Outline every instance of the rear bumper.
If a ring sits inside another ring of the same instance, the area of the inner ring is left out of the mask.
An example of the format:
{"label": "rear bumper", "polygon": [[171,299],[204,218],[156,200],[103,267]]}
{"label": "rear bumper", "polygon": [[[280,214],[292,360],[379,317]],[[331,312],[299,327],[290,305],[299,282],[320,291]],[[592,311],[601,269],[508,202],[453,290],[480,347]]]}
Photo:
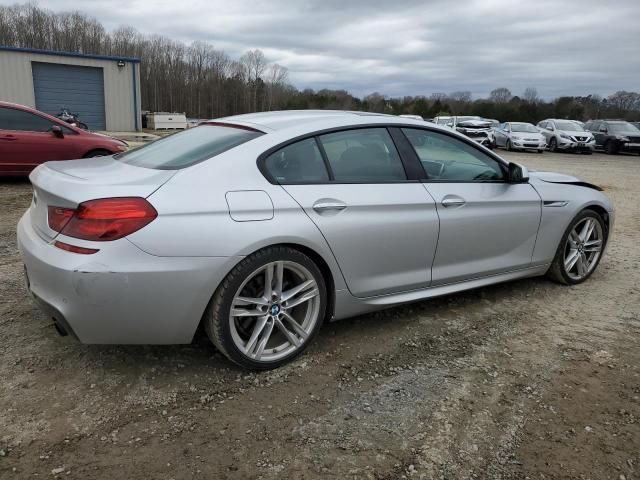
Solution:
{"label": "rear bumper", "polygon": [[[161,344],[190,343],[207,304],[221,280],[238,261],[240,257],[158,257],[143,252],[125,238],[114,242],[102,242],[98,254],[82,255],[64,251],[43,240],[32,228],[28,211],[18,224],[18,245],[27,271],[29,289],[41,308],[63,329],[84,343],[97,344]],[[72,239],[65,239],[70,243],[80,244]]]}

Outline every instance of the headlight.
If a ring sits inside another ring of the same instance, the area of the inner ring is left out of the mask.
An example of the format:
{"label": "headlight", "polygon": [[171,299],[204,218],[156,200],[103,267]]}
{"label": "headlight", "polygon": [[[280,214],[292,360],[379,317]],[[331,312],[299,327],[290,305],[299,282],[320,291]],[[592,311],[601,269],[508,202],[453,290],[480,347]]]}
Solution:
{"label": "headlight", "polygon": [[616,136],[616,140],[617,139],[623,142],[628,142],[631,140],[628,137],[624,136]]}
{"label": "headlight", "polygon": [[563,139],[571,141],[571,137],[563,133],[559,136]]}
{"label": "headlight", "polygon": [[127,145],[117,145],[116,148],[117,151],[122,152],[127,151],[128,147]]}
{"label": "headlight", "polygon": [[518,141],[522,140],[521,139],[521,137],[517,136],[513,135],[515,136],[512,136],[512,139]]}

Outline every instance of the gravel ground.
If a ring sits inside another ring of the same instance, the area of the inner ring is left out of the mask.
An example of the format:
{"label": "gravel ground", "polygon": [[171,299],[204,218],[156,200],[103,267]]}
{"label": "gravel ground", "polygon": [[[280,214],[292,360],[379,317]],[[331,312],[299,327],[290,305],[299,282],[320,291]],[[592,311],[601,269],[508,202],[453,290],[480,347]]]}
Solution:
{"label": "gravel ground", "polygon": [[305,355],[284,368],[264,373],[249,373],[232,366],[203,338],[188,346],[152,347],[85,346],[57,335],[47,318],[32,304],[23,286],[22,267],[15,243],[15,223],[31,201],[28,181],[0,181],[0,325],[3,331],[0,358],[0,478],[148,479],[359,478],[388,479],[545,478],[629,480],[640,477],[640,196],[640,156],[503,154],[532,168],[566,172],[603,186],[616,203],[618,215],[612,243],[598,270],[589,281],[576,287],[562,287],[540,277],[484,288],[326,325]]}

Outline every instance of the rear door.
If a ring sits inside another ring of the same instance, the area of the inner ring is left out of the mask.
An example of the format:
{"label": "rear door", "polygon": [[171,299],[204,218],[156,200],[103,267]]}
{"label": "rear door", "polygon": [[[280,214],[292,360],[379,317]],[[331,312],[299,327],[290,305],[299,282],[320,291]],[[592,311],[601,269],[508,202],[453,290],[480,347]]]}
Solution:
{"label": "rear door", "polygon": [[404,132],[424,166],[430,174],[424,185],[435,201],[440,221],[440,231],[437,249],[432,268],[432,286],[447,284],[524,268],[530,266],[541,216],[541,198],[530,184],[511,184],[506,181],[506,171],[497,160],[480,149],[457,138],[435,131],[405,128]]}
{"label": "rear door", "polygon": [[302,140],[283,148],[266,158],[264,166],[274,182],[279,183],[301,206],[325,237],[342,270],[351,293],[359,298],[427,287],[431,279],[431,268],[438,237],[438,219],[434,202],[417,178],[411,178],[410,167],[405,168],[389,131],[385,127],[359,128],[333,132]]}
{"label": "rear door", "polygon": [[51,133],[52,121],[44,117],[25,111],[8,107],[0,107],[0,172],[11,173],[27,173],[41,163],[51,160],[78,158],[82,156],[78,143],[74,141],[75,134],[72,130],[58,124],[63,129],[64,137],[59,137]]}

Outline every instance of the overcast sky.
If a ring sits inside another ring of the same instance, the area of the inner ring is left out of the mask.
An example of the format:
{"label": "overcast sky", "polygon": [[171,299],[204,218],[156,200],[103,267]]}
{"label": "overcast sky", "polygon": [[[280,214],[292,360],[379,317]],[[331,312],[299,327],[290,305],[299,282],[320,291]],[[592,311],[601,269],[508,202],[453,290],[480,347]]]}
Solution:
{"label": "overcast sky", "polygon": [[[261,48],[270,62],[277,62],[289,68],[291,81],[299,88],[345,88],[359,97],[375,91],[394,96],[470,90],[475,98],[485,96],[495,87],[506,86],[515,94],[521,94],[527,86],[535,86],[542,97],[551,98],[561,95],[609,94],[618,90],[640,90],[640,0],[501,0],[408,0],[270,0],[266,1],[244,0],[38,0],[37,5],[56,11],[80,10],[96,18],[110,30],[120,25],[130,25],[145,33],[157,33],[185,41],[206,40],[235,57],[248,49]],[[0,0],[1,4],[11,4],[15,1]]]}

